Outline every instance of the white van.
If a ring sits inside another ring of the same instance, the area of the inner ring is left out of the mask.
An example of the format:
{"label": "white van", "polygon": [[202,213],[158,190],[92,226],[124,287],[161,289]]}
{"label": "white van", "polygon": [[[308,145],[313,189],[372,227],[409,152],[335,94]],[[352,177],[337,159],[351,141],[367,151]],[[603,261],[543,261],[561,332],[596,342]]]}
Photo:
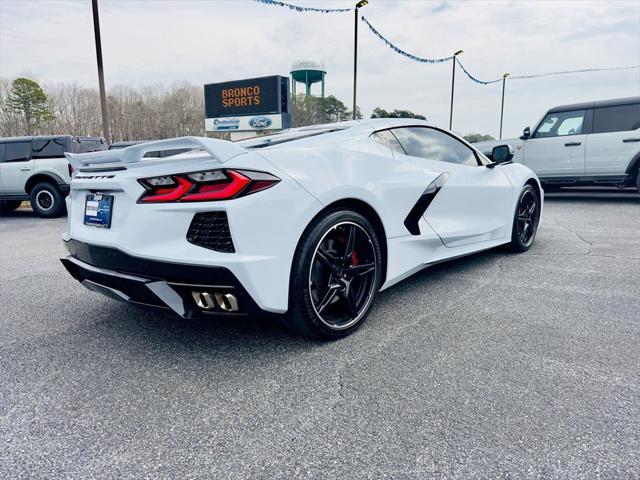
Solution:
{"label": "white van", "polygon": [[36,136],[0,138],[0,210],[4,212],[16,209],[23,200],[30,200],[34,212],[42,217],[57,217],[65,212],[64,198],[69,191],[71,168],[64,155],[65,152],[82,153],[108,149],[104,139],[100,137],[82,137],[66,135],[57,136]]}
{"label": "white van", "polygon": [[537,174],[546,189],[563,186],[594,185],[636,186],[640,192],[640,177],[638,173],[640,165],[640,96],[560,106],[550,109],[533,130],[527,127],[519,139],[482,142],[473,145],[489,156],[494,146],[507,143],[515,149],[513,161],[525,164]]}

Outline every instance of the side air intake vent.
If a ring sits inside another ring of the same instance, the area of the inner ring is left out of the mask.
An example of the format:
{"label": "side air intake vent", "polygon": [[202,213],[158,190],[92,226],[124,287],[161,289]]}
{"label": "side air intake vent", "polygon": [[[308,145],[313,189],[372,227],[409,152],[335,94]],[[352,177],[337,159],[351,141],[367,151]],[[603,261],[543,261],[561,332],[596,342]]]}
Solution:
{"label": "side air intake vent", "polygon": [[191,243],[209,249],[220,252],[229,253],[234,253],[235,251],[229,228],[227,216],[226,212],[215,212],[197,213],[194,217],[189,228],[187,235],[187,240]]}
{"label": "side air intake vent", "polygon": [[411,210],[404,221],[405,226],[412,235],[420,235],[419,221],[437,194],[447,181],[449,177],[448,173],[444,172],[438,176],[435,180],[430,183]]}

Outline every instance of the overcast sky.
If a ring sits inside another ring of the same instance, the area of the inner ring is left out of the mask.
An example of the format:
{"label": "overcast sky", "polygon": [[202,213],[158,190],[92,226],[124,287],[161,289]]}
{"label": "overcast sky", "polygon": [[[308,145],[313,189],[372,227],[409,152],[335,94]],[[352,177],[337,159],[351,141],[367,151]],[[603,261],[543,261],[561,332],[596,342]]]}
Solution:
{"label": "overcast sky", "polygon": [[[288,75],[293,60],[316,59],[324,62],[327,69],[327,94],[333,94],[351,106],[353,43],[353,13],[298,13],[285,8],[264,5],[250,0],[148,1],[99,0],[106,87],[122,84],[136,86],[185,80],[200,84],[274,74]],[[583,68],[640,65],[640,1],[597,1],[392,1],[370,0],[370,5],[361,10],[373,25],[399,47],[421,57],[445,57],[460,49],[465,50],[461,60],[474,75],[482,79],[499,78],[505,71],[514,75]],[[73,82],[97,88],[97,80],[90,0],[58,1],[0,0],[0,75],[9,79],[26,73],[43,82]],[[441,125],[448,126],[451,64],[419,64],[392,52],[360,22],[358,103],[367,117],[374,107],[410,109]],[[504,136],[514,136],[537,120],[552,105],[640,94],[640,69],[623,71],[576,74],[539,79],[507,81]],[[501,84],[485,86],[476,84],[457,71],[453,130],[463,133],[478,132],[498,136]],[[341,0],[289,0],[299,5],[332,8],[350,7],[353,2]]]}

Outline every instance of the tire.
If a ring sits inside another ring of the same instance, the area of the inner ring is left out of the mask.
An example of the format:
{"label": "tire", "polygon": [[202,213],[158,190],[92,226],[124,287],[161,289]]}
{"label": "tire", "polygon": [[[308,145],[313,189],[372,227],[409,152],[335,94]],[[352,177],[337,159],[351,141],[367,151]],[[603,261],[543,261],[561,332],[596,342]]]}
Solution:
{"label": "tire", "polygon": [[66,210],[63,193],[58,188],[58,187],[48,182],[42,182],[35,185],[31,192],[31,204],[32,208],[37,215],[44,218],[53,218],[62,215]]}
{"label": "tire", "polygon": [[8,200],[4,201],[0,201],[0,213],[7,213],[15,210],[21,205],[22,201],[20,200]]}
{"label": "tire", "polygon": [[638,193],[640,193],[640,168],[636,174],[636,188]]}
{"label": "tire", "polygon": [[[527,184],[523,188],[518,198],[514,215],[511,241],[508,245],[510,250],[517,253],[521,253],[529,250],[535,239],[540,217],[540,199],[539,192],[531,185]],[[533,211],[531,207],[533,201]]]}
{"label": "tire", "polygon": [[299,241],[292,266],[289,296],[289,309],[284,318],[285,324],[291,329],[304,335],[327,340],[339,339],[351,334],[365,321],[382,281],[382,249],[374,228],[366,218],[353,211],[340,209],[330,211],[314,220],[307,228]]}

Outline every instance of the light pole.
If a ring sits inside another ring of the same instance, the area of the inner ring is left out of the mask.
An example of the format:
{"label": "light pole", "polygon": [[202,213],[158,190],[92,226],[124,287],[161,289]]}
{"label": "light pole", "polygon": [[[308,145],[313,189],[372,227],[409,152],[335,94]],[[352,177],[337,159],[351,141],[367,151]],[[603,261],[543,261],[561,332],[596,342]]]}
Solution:
{"label": "light pole", "polygon": [[99,82],[100,97],[103,129],[104,136],[108,144],[110,144],[110,130],[108,112],[106,102],[106,98],[104,78],[103,67],[101,41],[99,22],[98,5],[97,0],[92,0],[93,18],[96,53]]}
{"label": "light pole", "polygon": [[369,0],[361,0],[356,3],[355,7],[354,40],[354,67],[353,90],[353,106],[352,117],[354,121],[356,118],[356,97],[357,75],[357,60],[358,38],[358,15],[359,9],[367,5]]}
{"label": "light pole", "polygon": [[509,75],[509,73],[505,73],[503,76],[502,85],[502,94],[501,107],[500,124],[499,139],[503,138],[502,137],[503,120],[504,106],[505,89],[506,79]]}
{"label": "light pole", "polygon": [[453,103],[454,101],[454,90],[455,78],[456,64],[457,56],[463,53],[462,49],[454,53],[452,60],[453,66],[452,75],[451,98],[450,111],[450,115],[449,130],[453,129],[452,128]]}

